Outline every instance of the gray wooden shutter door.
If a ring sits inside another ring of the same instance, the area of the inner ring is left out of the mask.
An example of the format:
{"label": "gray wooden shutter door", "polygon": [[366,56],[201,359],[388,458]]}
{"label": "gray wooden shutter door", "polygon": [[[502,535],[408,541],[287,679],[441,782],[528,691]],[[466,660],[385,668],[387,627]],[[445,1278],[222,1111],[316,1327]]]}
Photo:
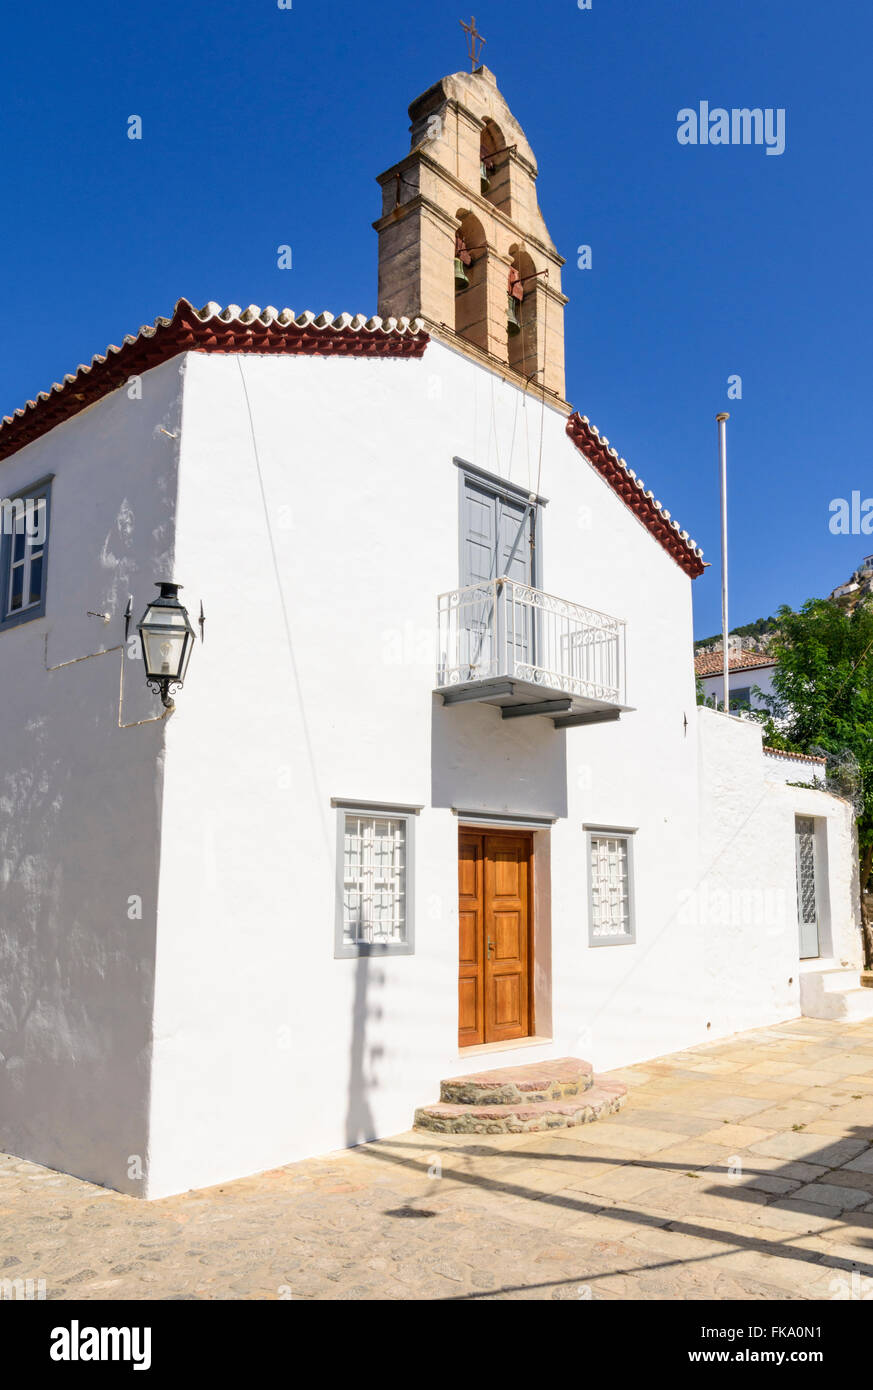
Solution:
{"label": "gray wooden shutter door", "polygon": [[462,659],[468,667],[467,676],[472,679],[495,673],[496,652],[494,626],[494,594],[491,582],[495,577],[497,517],[495,496],[467,478],[464,490],[462,561],[462,587],[481,585],[481,594],[471,594],[466,608],[462,638]]}
{"label": "gray wooden shutter door", "polygon": [[[525,503],[498,498],[499,550],[500,573],[524,586],[531,586],[531,535],[532,517]],[[516,667],[531,661],[532,633],[532,612],[528,605],[518,601],[512,589],[508,588],[503,613],[506,626],[505,643],[509,656]]]}
{"label": "gray wooden shutter door", "polygon": [[[462,587],[483,585],[481,600],[473,594],[467,607],[464,630],[465,659],[470,677],[504,673],[504,654],[518,662],[528,660],[531,644],[530,611],[520,604],[509,604],[499,598],[496,613],[493,580],[505,576],[525,585],[531,585],[531,554],[530,541],[532,520],[523,501],[503,497],[475,479],[466,478],[464,490],[462,552]],[[523,533],[518,534],[524,519]]]}

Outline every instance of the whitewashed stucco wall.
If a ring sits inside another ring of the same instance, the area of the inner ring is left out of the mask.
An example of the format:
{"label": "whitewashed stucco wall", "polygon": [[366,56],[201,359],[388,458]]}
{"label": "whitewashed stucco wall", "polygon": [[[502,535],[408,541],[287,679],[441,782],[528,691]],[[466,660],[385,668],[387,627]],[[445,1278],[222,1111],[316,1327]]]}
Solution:
{"label": "whitewashed stucco wall", "polygon": [[[164,723],[118,729],[121,652],[107,650],[124,641],[122,616],[129,592],[141,611],[171,561],[176,475],[175,435],[181,410],[180,358],[144,375],[142,400],[120,390],[0,463],[0,493],[8,498],[53,472],[46,616],[0,633],[0,742],[3,752],[0,780],[0,1149],[142,1196],[146,1161],[154,946]],[[151,717],[158,702],[145,689],[141,661],[128,661],[123,722]],[[142,899],[142,918],[128,916],[133,895]],[[88,610],[111,613],[109,625],[87,615]]]}
{"label": "whitewashed stucco wall", "polygon": [[[603,1068],[698,1039],[706,1025],[693,996],[702,965],[694,923],[677,920],[677,904],[696,857],[697,791],[689,581],[566,439],[564,417],[546,409],[542,476],[536,478],[541,406],[449,349],[433,343],[422,362],[190,356],[186,367],[176,575],[205,598],[208,628],[167,735],[152,1107],[151,1195],[211,1181],[409,1127],[415,1106],[436,1097],[438,1078],[470,1068],[457,1046],[457,819],[450,808],[551,814],[551,962],[554,1040],[542,1053],[521,1049],[499,1054],[499,1064],[582,1051]],[[458,476],[455,455],[545,495],[543,587],[628,619],[630,713],[617,724],[558,732],[543,718],[504,722],[492,707],[444,708],[433,693],[436,596],[458,582]],[[416,825],[416,951],[411,957],[357,962],[333,959],[336,816],[331,797],[424,806]],[[585,823],[637,827],[638,945],[588,950]]]}
{"label": "whitewashed stucco wall", "polygon": [[799,758],[782,756],[778,753],[769,751],[765,749],[763,756],[763,771],[766,780],[783,783],[818,782],[824,789],[825,783],[825,764],[808,758]]}
{"label": "whitewashed stucco wall", "polygon": [[819,899],[822,916],[822,955],[858,956],[860,950],[853,813],[848,803],[823,791],[793,787],[765,778],[759,726],[703,707],[698,710],[700,799],[700,852],[698,890],[688,910],[698,917],[706,967],[706,998],[713,1036],[799,1016],[799,955],[794,849],[795,815],[815,817]]}

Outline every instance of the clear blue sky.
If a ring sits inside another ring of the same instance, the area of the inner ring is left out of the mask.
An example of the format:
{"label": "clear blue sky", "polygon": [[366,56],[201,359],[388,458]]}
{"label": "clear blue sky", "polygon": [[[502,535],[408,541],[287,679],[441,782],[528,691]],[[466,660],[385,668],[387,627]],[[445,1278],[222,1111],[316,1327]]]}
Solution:
{"label": "clear blue sky", "polygon": [[[871,378],[871,12],[859,1],[825,4],[804,0],[595,0],[589,12],[570,0],[475,0],[476,21],[488,40],[484,56],[538,155],[540,203],[556,244],[566,257],[568,393],[704,548],[713,568],[694,584],[698,636],[719,630],[719,535],[715,413],[729,408],[733,625],[827,592],[873,549],[873,537],[830,535],[828,502],[855,489],[873,496],[869,449]],[[0,135],[3,158],[3,344],[0,356],[0,413],[7,413],[99,350],[171,308],[177,298],[373,313],[376,308],[376,175],[408,150],[408,103],[441,76],[466,66],[458,2],[297,0],[281,11],[274,0],[33,3],[6,9]],[[713,106],[785,107],[787,147],[777,158],[758,147],[680,147],[676,112],[703,99]],[[294,270],[277,270],[276,247],[293,246]],[[742,375],[743,401],[727,401],[727,377]],[[575,249],[593,246],[593,270],[577,270]],[[126,138],[131,113],[143,117],[143,141]]]}

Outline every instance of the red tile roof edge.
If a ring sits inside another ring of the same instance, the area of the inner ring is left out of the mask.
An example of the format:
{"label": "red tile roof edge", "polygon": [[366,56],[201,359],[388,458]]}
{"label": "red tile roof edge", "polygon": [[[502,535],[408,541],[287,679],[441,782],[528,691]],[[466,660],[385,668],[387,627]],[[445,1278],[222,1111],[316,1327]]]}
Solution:
{"label": "red tile roof edge", "polygon": [[126,335],[119,348],[113,345],[58,383],[0,421],[0,461],[143,372],[183,352],[328,355],[350,357],[421,358],[430,340],[420,320],[367,318],[361,315],[295,314],[289,309],[229,306],[224,309],[212,301],[199,311],[184,297],[177,302],[170,318],[160,317],[134,335]]}
{"label": "red tile roof edge", "polygon": [[[729,657],[729,672],[749,671],[768,668],[777,664],[775,657],[766,657],[759,653],[741,653]],[[695,654],[694,663],[696,676],[709,677],[721,674],[723,667],[722,652],[706,652]]]}
{"label": "red tile roof edge", "polygon": [[681,568],[693,579],[703,573],[702,551],[688,535],[645,487],[643,483],[586,417],[576,412],[567,421],[567,432],[574,444]]}
{"label": "red tile roof edge", "polygon": [[793,760],[826,764],[828,759],[814,755],[806,755],[774,748],[766,745],[762,745],[762,751],[766,754],[778,757],[787,758]]}

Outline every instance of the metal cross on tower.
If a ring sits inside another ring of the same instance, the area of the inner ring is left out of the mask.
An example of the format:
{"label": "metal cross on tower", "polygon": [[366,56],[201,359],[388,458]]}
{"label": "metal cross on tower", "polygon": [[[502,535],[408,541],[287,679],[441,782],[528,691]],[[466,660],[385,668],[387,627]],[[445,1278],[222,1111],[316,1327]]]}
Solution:
{"label": "metal cross on tower", "polygon": [[475,71],[480,64],[481,51],[487,42],[477,30],[475,17],[471,16],[470,24],[460,21],[461,26],[468,35],[468,53],[471,64],[471,71]]}

